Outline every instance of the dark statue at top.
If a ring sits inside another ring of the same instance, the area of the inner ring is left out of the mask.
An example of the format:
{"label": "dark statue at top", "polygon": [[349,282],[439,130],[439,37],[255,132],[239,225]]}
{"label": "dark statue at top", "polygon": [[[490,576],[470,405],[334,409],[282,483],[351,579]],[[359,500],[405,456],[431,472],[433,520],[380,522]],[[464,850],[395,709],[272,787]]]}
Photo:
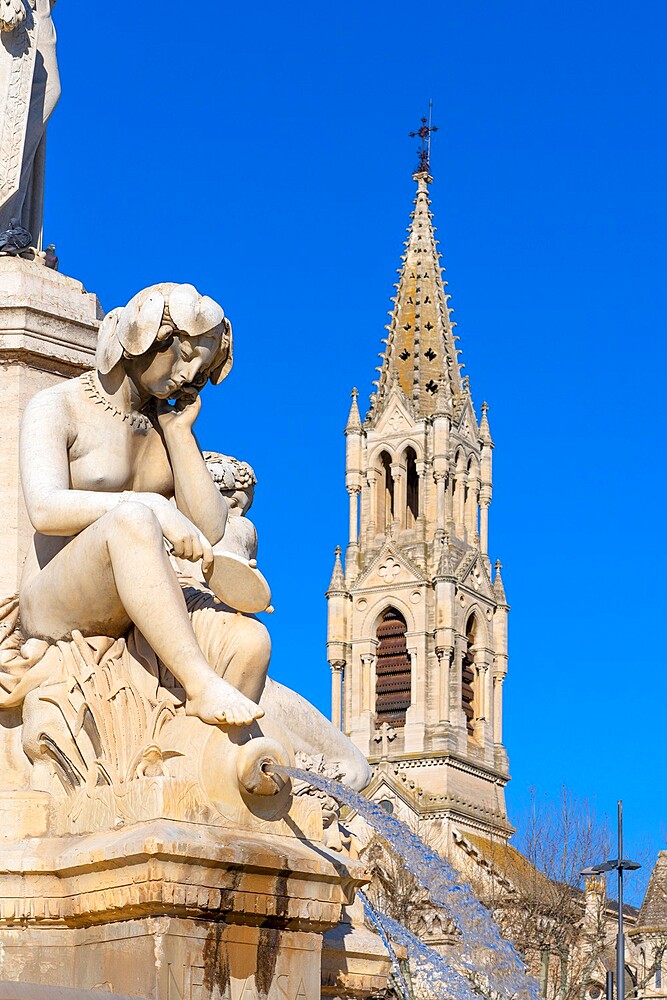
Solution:
{"label": "dark statue at top", "polygon": [[[28,230],[33,245],[41,245],[43,213],[46,126],[60,96],[60,84],[56,56],[56,35],[51,16],[51,0],[0,0],[0,132],[0,235],[16,229]],[[20,253],[23,248],[17,248],[12,238],[0,253]]]}

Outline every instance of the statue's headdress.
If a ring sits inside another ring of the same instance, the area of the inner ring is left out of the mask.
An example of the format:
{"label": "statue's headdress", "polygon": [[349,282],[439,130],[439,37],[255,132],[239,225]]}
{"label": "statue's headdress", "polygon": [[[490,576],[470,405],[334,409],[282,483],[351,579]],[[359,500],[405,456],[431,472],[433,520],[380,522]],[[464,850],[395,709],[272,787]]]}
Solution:
{"label": "statue's headdress", "polygon": [[139,292],[123,307],[117,307],[108,313],[100,326],[96,351],[96,366],[103,375],[108,373],[125,357],[139,357],[166,340],[176,331],[182,331],[192,338],[220,332],[220,348],[207,376],[212,383],[219,384],[231,370],[233,359],[232,325],[225,316],[222,307],[209,297],[200,295],[192,285],[165,282],[151,286]]}

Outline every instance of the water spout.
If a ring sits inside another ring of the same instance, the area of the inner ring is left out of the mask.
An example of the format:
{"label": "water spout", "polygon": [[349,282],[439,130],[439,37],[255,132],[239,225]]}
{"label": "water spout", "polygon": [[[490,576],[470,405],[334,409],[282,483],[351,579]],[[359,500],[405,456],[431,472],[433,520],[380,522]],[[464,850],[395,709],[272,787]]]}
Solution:
{"label": "water spout", "polygon": [[[431,1000],[479,1000],[479,993],[473,989],[467,979],[454,969],[448,960],[427,945],[415,934],[399,922],[373,909],[363,893],[359,892],[366,911],[388,949],[393,963],[395,956],[388,942],[392,940],[405,947],[409,956],[415,979],[420,987],[427,984]],[[401,989],[407,989],[408,1000],[412,1000],[413,995],[403,977]]]}
{"label": "water spout", "polygon": [[281,789],[284,783],[279,774],[289,763],[289,753],[278,741],[265,737],[260,737],[249,741],[240,748],[237,760],[237,778],[241,787],[254,795],[269,796],[276,795]]}

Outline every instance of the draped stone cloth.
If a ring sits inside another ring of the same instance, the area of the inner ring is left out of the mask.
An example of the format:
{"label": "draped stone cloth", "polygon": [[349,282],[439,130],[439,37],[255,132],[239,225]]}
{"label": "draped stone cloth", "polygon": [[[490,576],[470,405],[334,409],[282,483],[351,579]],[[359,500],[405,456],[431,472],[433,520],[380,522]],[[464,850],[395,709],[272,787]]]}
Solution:
{"label": "draped stone cloth", "polygon": [[[46,682],[52,682],[63,671],[63,655],[72,643],[82,648],[87,645],[101,650],[106,657],[113,646],[116,655],[127,659],[126,667],[139,690],[153,681],[145,681],[145,676],[156,679],[177,703],[185,701],[185,695],[173,676],[158,659],[141,634],[134,627],[120,640],[103,637],[71,639],[52,644],[23,635],[18,626],[18,594],[0,601],[0,709],[20,707],[28,694]],[[259,628],[259,622],[252,616],[242,615],[218,601],[211,592],[191,578],[181,577],[183,593],[197,640],[209,664],[223,677],[231,656],[245,648],[249,639],[248,630],[254,622]]]}
{"label": "draped stone cloth", "polygon": [[56,35],[51,16],[51,0],[26,0],[27,19],[13,30],[0,32],[0,232],[7,230],[13,217],[32,233],[34,241],[39,245],[42,231],[46,126],[60,96],[60,84],[56,56]]}

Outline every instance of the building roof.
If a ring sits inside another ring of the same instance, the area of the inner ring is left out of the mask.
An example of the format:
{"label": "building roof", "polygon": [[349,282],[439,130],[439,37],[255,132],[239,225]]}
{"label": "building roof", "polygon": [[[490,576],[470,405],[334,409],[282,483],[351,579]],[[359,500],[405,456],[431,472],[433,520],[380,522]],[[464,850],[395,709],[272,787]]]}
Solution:
{"label": "building roof", "polygon": [[639,913],[637,925],[641,930],[656,929],[667,930],[667,851],[661,851],[658,855]]}
{"label": "building roof", "polygon": [[[559,905],[564,895],[583,903],[586,891],[550,878],[533,865],[519,850],[509,843],[499,839],[492,839],[480,834],[468,832],[463,833],[455,832],[455,839],[468,853],[473,855],[478,863],[488,868],[520,892],[524,899],[532,899],[547,911],[550,905]],[[633,928],[637,919],[637,909],[631,905],[624,903],[623,912]],[[617,913],[618,905],[616,901],[605,896],[604,906],[607,914]]]}
{"label": "building roof", "polygon": [[389,390],[397,383],[413,407],[415,418],[433,415],[438,412],[449,413],[457,411],[465,394],[459,363],[446,291],[430,208],[428,186],[432,179],[426,170],[413,175],[418,185],[397,290],[380,371],[377,393],[373,398],[369,419],[371,423],[382,410]]}
{"label": "building roof", "polygon": [[466,832],[460,839],[468,842],[477,852],[478,860],[499,875],[507,879],[510,884],[527,896],[531,894],[547,902],[554,892],[554,884],[511,844],[499,839],[491,839],[478,834]]}

